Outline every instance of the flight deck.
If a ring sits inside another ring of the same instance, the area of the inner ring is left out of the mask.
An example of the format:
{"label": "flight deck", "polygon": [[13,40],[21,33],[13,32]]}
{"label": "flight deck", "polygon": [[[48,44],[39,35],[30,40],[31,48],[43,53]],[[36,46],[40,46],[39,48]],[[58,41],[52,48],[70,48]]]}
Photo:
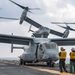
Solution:
{"label": "flight deck", "polygon": [[[75,75],[75,74],[67,73],[63,72],[64,73],[60,73],[59,68],[57,63],[53,69],[53,67],[49,67],[44,63],[30,64],[26,64],[25,66],[23,65],[19,65],[19,63],[17,62],[12,61],[10,62],[11,61],[0,60],[0,75]],[[67,67],[68,72],[69,72],[69,67],[67,64],[66,68]]]}

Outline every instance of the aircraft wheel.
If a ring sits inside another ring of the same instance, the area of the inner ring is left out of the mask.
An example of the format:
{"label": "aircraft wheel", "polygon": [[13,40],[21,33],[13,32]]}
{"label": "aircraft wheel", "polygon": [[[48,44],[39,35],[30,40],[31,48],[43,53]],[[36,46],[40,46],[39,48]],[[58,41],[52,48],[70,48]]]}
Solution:
{"label": "aircraft wheel", "polygon": [[26,63],[23,59],[23,65],[26,65]]}
{"label": "aircraft wheel", "polygon": [[54,62],[53,64],[51,60],[50,62],[47,62],[47,66],[52,67],[54,67]]}
{"label": "aircraft wheel", "polygon": [[21,58],[20,60],[20,65],[24,64],[23,63],[23,60]]}
{"label": "aircraft wheel", "polygon": [[52,67],[54,67],[54,63],[52,63]]}
{"label": "aircraft wheel", "polygon": [[49,66],[49,62],[47,62],[47,66]]}
{"label": "aircraft wheel", "polygon": [[50,61],[49,63],[49,67],[52,67],[52,65]]}

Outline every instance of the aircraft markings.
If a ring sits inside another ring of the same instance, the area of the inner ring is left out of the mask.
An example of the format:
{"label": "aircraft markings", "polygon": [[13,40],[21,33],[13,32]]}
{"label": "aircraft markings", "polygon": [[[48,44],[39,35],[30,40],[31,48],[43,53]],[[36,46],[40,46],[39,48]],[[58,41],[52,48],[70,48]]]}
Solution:
{"label": "aircraft markings", "polygon": [[25,67],[32,68],[33,69],[42,71],[55,74],[64,75],[74,75],[74,74],[63,72],[64,73],[60,73],[60,71],[50,70],[51,69],[46,69],[35,67],[27,66],[23,66]]}

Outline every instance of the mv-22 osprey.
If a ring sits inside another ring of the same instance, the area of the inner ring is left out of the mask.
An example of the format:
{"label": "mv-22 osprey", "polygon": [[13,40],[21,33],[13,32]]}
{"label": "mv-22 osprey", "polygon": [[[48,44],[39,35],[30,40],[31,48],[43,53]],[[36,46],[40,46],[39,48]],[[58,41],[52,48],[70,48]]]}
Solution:
{"label": "mv-22 osprey", "polygon": [[[8,35],[0,34],[0,42],[4,43],[8,43],[11,44],[12,48],[11,46],[11,52],[13,52],[13,48],[19,49],[23,49],[24,51],[24,52],[21,56],[20,64],[22,65],[23,64],[25,65],[27,63],[35,63],[43,61],[41,62],[47,62],[47,65],[51,67],[55,66],[54,65],[54,62],[58,60],[59,59],[58,52],[59,54],[58,46],[64,46],[75,45],[75,38],[66,38],[66,36],[64,37],[62,37],[66,34],[62,33],[56,31],[43,26],[40,24],[31,19],[26,16],[26,18],[23,18],[22,21],[24,20],[25,21],[38,28],[39,28],[38,30],[33,32],[32,37],[25,37],[12,35]],[[49,34],[50,33],[64,38],[58,38],[50,39],[52,38],[47,38]],[[13,44],[15,44],[28,45],[28,48],[24,47],[26,46],[22,47],[14,47]],[[22,6],[10,0],[12,2],[21,7]],[[34,31],[30,29],[29,29],[29,31]],[[14,19],[12,18],[6,18],[9,19]],[[67,31],[67,28],[66,29]]]}

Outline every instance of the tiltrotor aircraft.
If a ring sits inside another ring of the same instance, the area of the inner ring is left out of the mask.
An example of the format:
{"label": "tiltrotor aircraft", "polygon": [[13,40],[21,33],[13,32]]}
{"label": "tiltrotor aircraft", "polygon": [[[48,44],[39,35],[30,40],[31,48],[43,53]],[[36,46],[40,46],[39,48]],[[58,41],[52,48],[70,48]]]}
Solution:
{"label": "tiltrotor aircraft", "polygon": [[[20,60],[20,64],[24,64],[25,65],[27,63],[32,63],[41,62],[39,61],[47,62],[47,65],[51,67],[52,66],[53,67],[54,66],[54,62],[58,60],[59,59],[58,52],[59,54],[58,47],[59,46],[68,46],[75,45],[75,38],[57,38],[53,39],[45,38],[48,36],[44,37],[42,37],[42,35],[45,36],[44,35],[46,31],[42,30],[45,31],[41,33],[43,34],[38,34],[34,35],[36,37],[25,37],[12,35],[8,35],[0,34],[0,42],[4,43],[8,43],[12,45],[11,50],[11,52],[13,52],[13,48],[19,49],[23,49],[24,51],[24,53],[20,56],[22,56],[22,60]],[[30,23],[38,28],[40,28],[42,25],[39,24],[27,17],[25,20],[26,21]],[[14,47],[13,44],[15,44],[28,45],[28,49],[26,46],[20,47]],[[53,31],[56,33],[58,32]],[[37,37],[40,36],[39,38]]]}
{"label": "tiltrotor aircraft", "polygon": [[[26,37],[11,35],[0,34],[0,42],[2,43],[6,43],[11,44],[11,52],[13,52],[13,48],[19,49],[23,49],[24,51],[24,52],[21,56],[20,64],[24,64],[25,65],[27,63],[34,63],[39,62],[43,61],[41,62],[46,62],[48,66],[52,67],[54,66],[54,62],[58,60],[59,59],[58,52],[59,54],[58,46],[68,46],[75,45],[75,38],[58,38],[50,39],[52,38],[47,38],[49,34],[50,33],[58,36],[63,37],[64,33],[61,33],[56,31],[43,26],[40,24],[31,19],[26,16],[26,18],[22,19],[25,21],[38,28],[39,28],[38,30],[33,32],[32,37]],[[20,47],[14,47],[13,44],[27,45],[29,47],[27,48],[26,46]],[[32,30],[31,30],[31,26],[29,30],[30,31],[34,31]],[[9,19],[8,17],[7,19]]]}

